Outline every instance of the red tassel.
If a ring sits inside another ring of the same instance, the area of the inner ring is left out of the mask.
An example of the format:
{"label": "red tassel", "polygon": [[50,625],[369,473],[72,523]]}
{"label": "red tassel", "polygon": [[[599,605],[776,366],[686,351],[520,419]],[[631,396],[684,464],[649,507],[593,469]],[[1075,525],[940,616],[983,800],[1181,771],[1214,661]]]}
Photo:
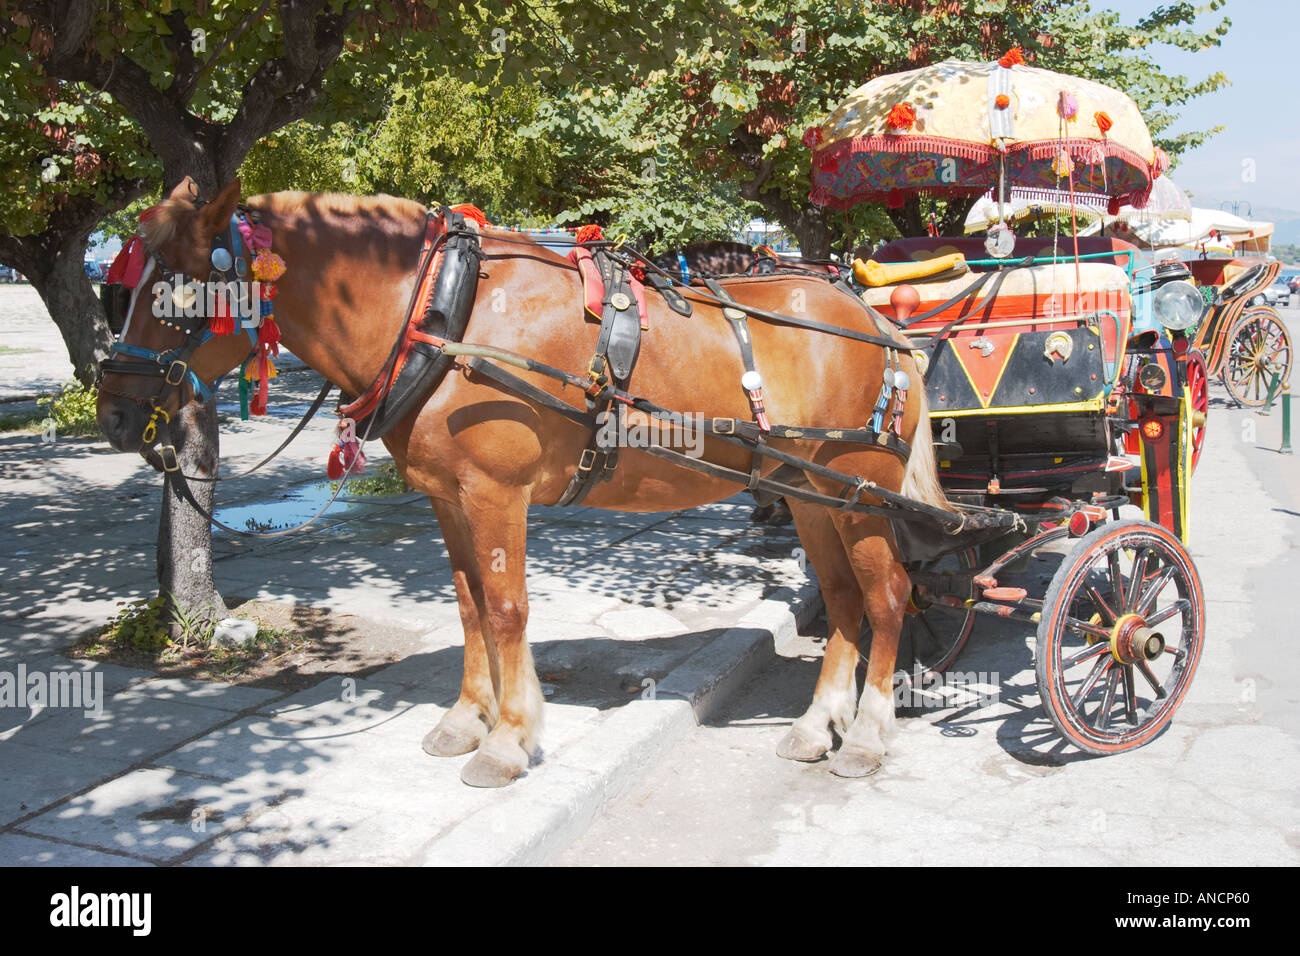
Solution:
{"label": "red tassel", "polygon": [[217,295],[215,305],[215,312],[210,321],[210,329],[214,335],[229,335],[234,333],[236,327],[234,319],[228,304],[223,296]]}
{"label": "red tassel", "polygon": [[280,332],[273,316],[268,314],[263,318],[262,323],[259,329],[258,340],[258,345],[273,345],[280,341]]}
{"label": "red tassel", "polygon": [[604,239],[603,232],[600,226],[596,224],[589,224],[579,228],[575,236],[575,242],[580,243],[599,241]]}
{"label": "red tassel", "polygon": [[457,212],[462,214],[466,218],[474,222],[480,227],[485,227],[487,223],[484,213],[474,205],[466,203],[449,206],[451,212]]}
{"label": "red tassel", "polygon": [[336,481],[342,478],[343,472],[343,465],[341,459],[341,447],[337,442],[333,447],[329,455],[327,462],[327,476],[329,480]]}
{"label": "red tassel", "polygon": [[263,348],[258,357],[258,387],[250,402],[250,414],[261,416],[266,414],[268,397],[269,367],[268,351]]}
{"label": "red tassel", "polygon": [[886,207],[892,209],[900,209],[904,207],[904,197],[900,190],[894,189],[890,191],[886,202]]}

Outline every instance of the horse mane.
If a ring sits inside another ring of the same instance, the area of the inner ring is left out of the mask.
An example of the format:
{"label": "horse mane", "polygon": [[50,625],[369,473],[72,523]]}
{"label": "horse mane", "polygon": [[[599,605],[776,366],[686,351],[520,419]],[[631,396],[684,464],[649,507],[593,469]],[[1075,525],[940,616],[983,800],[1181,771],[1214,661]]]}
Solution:
{"label": "horse mane", "polygon": [[244,204],[277,220],[325,219],[333,225],[359,233],[377,229],[388,234],[405,235],[423,227],[426,208],[415,201],[386,194],[360,195],[326,192],[282,191],[248,197]]}

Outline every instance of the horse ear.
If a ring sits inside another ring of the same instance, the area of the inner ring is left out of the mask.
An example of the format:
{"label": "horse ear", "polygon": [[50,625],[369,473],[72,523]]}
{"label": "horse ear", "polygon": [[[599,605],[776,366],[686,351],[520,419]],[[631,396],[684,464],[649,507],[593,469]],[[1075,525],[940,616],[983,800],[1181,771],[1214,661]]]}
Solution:
{"label": "horse ear", "polygon": [[210,202],[200,209],[200,220],[205,235],[214,235],[225,227],[236,210],[241,196],[241,182],[237,176]]}
{"label": "horse ear", "polygon": [[193,202],[198,196],[198,190],[197,185],[193,179],[187,174],[174,188],[169,195],[169,200],[188,201]]}

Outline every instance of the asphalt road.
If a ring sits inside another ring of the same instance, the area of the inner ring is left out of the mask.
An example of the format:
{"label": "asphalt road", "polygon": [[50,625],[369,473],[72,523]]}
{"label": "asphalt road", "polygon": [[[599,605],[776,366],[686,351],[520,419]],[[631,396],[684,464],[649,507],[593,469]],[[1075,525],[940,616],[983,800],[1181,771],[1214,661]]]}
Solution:
{"label": "asphalt road", "polygon": [[[1300,571],[1294,536],[1300,525],[1300,461],[1278,454],[1282,415],[1254,416],[1228,405],[1226,389],[1213,386],[1208,448],[1193,482],[1192,550],[1207,594],[1207,645],[1197,677],[1171,728],[1143,749],[1103,758],[1083,756],[1058,742],[1038,703],[1032,668],[1033,633],[1029,628],[982,619],[955,669],[997,674],[1001,699],[991,707],[902,711],[898,735],[882,772],[865,780],[837,779],[822,763],[796,764],[776,757],[777,743],[808,702],[819,666],[824,630],[803,636],[749,683],[714,721],[700,728],[614,804],[558,862],[571,865],[786,864],[894,864],[1295,865],[1300,859],[1300,670],[1293,641],[1297,635],[1295,590]],[[1286,310],[1290,325],[1300,331],[1300,310]]]}

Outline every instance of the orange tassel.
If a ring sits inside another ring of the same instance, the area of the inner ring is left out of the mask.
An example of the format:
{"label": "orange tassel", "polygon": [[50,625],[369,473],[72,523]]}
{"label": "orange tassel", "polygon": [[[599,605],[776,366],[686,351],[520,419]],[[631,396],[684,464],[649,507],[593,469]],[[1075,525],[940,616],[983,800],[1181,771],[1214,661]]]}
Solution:
{"label": "orange tassel", "polygon": [[887,118],[887,123],[890,128],[901,130],[909,130],[914,127],[916,120],[916,113],[914,108],[909,102],[896,103],[891,109]]}
{"label": "orange tassel", "polygon": [[1004,68],[1009,68],[1015,65],[1023,65],[1025,62],[1023,55],[1022,48],[1018,46],[1010,48],[998,61],[998,64]]}

